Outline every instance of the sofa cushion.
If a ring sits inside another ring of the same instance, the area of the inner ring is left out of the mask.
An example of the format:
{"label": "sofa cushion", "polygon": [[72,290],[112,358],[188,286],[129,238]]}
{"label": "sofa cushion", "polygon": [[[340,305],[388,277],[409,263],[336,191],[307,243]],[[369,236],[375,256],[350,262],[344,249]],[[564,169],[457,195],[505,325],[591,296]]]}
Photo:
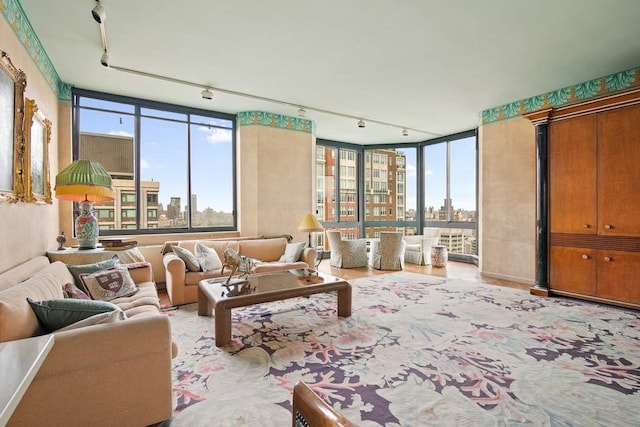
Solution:
{"label": "sofa cushion", "polygon": [[214,270],[218,270],[222,268],[222,262],[216,250],[208,247],[200,242],[195,244],[195,256],[197,257],[200,267],[203,272]]}
{"label": "sofa cushion", "polygon": [[109,301],[119,297],[131,295],[139,290],[129,273],[126,265],[122,265],[105,270],[100,271],[90,274],[81,274],[80,277],[84,286],[94,300]]}
{"label": "sofa cushion", "polygon": [[178,257],[184,261],[187,271],[196,272],[201,270],[199,262],[197,258],[190,250],[183,248],[179,246],[174,246],[173,251]]}
{"label": "sofa cushion", "polygon": [[159,312],[160,306],[155,284],[154,282],[141,282],[137,284],[139,291],[132,295],[119,297],[109,301],[122,309],[128,317],[133,317],[132,310],[139,307],[147,307],[154,310],[157,314]]}
{"label": "sofa cushion", "polygon": [[297,262],[299,259],[304,249],[306,242],[297,242],[295,243],[287,243],[286,245],[284,254],[280,257],[279,262],[283,262],[288,263]]}
{"label": "sofa cushion", "polygon": [[39,321],[46,331],[54,331],[97,314],[112,311],[121,311],[120,308],[113,304],[105,301],[83,300],[77,299],[60,299],[37,301],[27,297],[27,300]]}
{"label": "sofa cushion", "polygon": [[68,283],[63,286],[63,290],[65,297],[65,298],[84,299],[91,299],[87,294],[80,289],[73,283]]}
{"label": "sofa cushion", "polygon": [[69,330],[78,329],[89,326],[107,323],[112,323],[125,320],[127,318],[125,314],[122,310],[115,310],[113,311],[100,313],[81,320],[59,329],[55,332],[61,332]]}
{"label": "sofa cushion", "polygon": [[7,289],[17,284],[26,280],[36,273],[40,271],[51,264],[49,260],[45,255],[35,257],[0,274],[0,291]]}
{"label": "sofa cushion", "polygon": [[299,261],[294,263],[284,263],[276,262],[262,263],[256,266],[252,269],[252,273],[261,273],[281,271],[293,269],[306,269],[310,267],[303,261]]}
{"label": "sofa cushion", "polygon": [[89,291],[84,287],[80,278],[80,274],[89,274],[109,268],[113,267],[121,263],[117,255],[115,255],[110,259],[109,259],[89,264],[85,264],[67,265],[68,270],[70,271],[73,276],[75,280],[75,284],[86,293]]}
{"label": "sofa cushion", "polygon": [[43,272],[15,286],[0,292],[0,342],[26,338],[43,334],[45,332],[26,299],[30,297],[35,300],[64,299],[62,285],[54,272]]}
{"label": "sofa cushion", "polygon": [[270,262],[279,261],[280,257],[284,254],[287,243],[286,238],[275,238],[271,239],[266,239],[254,240],[240,241],[240,254],[250,258],[259,260],[265,262]]}

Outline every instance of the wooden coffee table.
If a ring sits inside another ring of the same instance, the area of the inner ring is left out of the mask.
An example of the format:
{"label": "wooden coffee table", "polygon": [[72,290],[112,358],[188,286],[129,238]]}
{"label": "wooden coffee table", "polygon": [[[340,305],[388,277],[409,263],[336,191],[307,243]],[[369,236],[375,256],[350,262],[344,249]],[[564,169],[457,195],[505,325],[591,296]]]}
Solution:
{"label": "wooden coffee table", "polygon": [[337,314],[341,317],[349,317],[351,313],[352,290],[350,284],[343,279],[334,276],[303,270],[290,270],[288,271],[249,275],[246,282],[230,286],[225,286],[226,278],[209,279],[200,281],[198,287],[198,314],[202,316],[211,316],[214,309],[215,333],[215,345],[219,347],[229,344],[231,338],[231,309],[256,304],[328,292],[337,291]]}

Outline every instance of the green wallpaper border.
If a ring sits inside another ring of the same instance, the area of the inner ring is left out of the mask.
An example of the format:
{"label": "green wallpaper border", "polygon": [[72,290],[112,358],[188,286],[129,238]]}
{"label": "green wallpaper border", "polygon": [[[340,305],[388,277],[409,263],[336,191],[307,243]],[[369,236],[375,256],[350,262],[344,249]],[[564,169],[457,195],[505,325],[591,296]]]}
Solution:
{"label": "green wallpaper border", "polygon": [[256,125],[296,131],[308,133],[313,133],[313,121],[311,120],[299,117],[294,117],[280,114],[258,111],[245,111],[237,113],[237,126],[240,127]]}
{"label": "green wallpaper border", "polygon": [[482,125],[515,117],[544,108],[555,108],[573,104],[628,90],[640,86],[640,66],[630,69],[549,92],[482,111],[481,116]]}
{"label": "green wallpaper border", "polygon": [[8,24],[12,29],[32,59],[34,63],[49,86],[60,101],[71,101],[71,84],[62,82],[49,57],[31,25],[19,1],[20,0],[0,0],[0,13]]}

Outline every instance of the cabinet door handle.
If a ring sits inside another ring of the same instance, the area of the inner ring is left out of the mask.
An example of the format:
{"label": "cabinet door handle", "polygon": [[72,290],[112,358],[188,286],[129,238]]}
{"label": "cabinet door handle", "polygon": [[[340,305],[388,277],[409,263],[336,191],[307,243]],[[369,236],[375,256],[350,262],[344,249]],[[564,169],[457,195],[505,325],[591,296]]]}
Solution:
{"label": "cabinet door handle", "polygon": [[589,255],[583,254],[582,257],[583,260],[587,260],[589,259]]}
{"label": "cabinet door handle", "polygon": [[611,229],[614,227],[610,224],[605,224],[604,227],[606,229]]}
{"label": "cabinet door handle", "polygon": [[587,223],[583,224],[583,228],[590,228],[590,224],[585,224]]}
{"label": "cabinet door handle", "polygon": [[612,261],[612,258],[608,256],[605,256],[604,259],[605,262],[609,262]]}

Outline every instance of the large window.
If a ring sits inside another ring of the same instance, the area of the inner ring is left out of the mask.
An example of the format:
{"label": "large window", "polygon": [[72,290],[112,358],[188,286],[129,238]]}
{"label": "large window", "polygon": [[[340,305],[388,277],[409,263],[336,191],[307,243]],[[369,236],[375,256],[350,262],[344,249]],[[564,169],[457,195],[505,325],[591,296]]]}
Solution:
{"label": "large window", "polygon": [[96,204],[95,209],[101,212],[116,211],[111,216],[101,215],[100,226],[104,234],[130,233],[232,230],[236,229],[234,149],[235,116],[136,99],[79,90],[73,90],[74,159],[87,159],[99,162],[112,176],[116,195],[113,201]]}

